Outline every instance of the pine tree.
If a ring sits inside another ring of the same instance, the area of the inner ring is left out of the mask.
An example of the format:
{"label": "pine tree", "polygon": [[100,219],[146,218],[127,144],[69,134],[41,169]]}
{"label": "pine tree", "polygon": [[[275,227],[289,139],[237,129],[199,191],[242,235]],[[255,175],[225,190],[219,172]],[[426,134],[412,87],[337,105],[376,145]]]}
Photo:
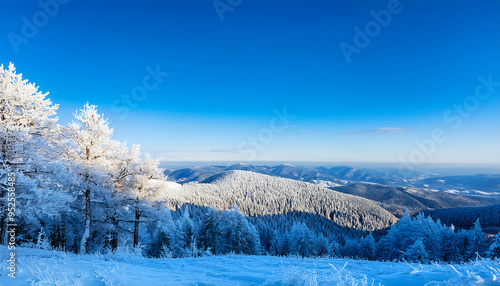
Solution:
{"label": "pine tree", "polygon": [[361,242],[361,240],[360,239],[356,239],[350,238],[352,239],[347,239],[346,243],[343,245],[342,250],[342,254],[344,257],[355,258],[359,258],[359,249]]}
{"label": "pine tree", "polygon": [[217,242],[219,238],[219,223],[220,215],[218,211],[213,208],[209,208],[206,213],[202,220],[201,225],[199,231],[199,242],[200,248],[204,251],[210,251],[215,254]]}
{"label": "pine tree", "polygon": [[425,245],[423,241],[423,238],[418,238],[414,244],[404,253],[402,257],[407,260],[414,262],[428,263],[429,261],[429,256],[425,247]]}
{"label": "pine tree", "polygon": [[469,244],[467,250],[467,255],[468,259],[473,259],[477,255],[482,255],[485,247],[485,235],[483,231],[482,230],[479,219],[477,219],[473,226],[473,228],[468,232],[469,236]]}
{"label": "pine tree", "polygon": [[184,242],[184,248],[192,248],[191,244],[193,243],[194,239],[193,226],[194,228],[193,222],[189,215],[189,211],[187,207],[184,211],[181,224],[182,228],[182,238]]}
{"label": "pine tree", "polygon": [[329,245],[329,251],[328,255],[331,257],[337,258],[341,257],[342,252],[341,249],[341,245],[335,241],[331,241]]}
{"label": "pine tree", "polygon": [[280,249],[280,253],[282,256],[286,256],[290,254],[291,254],[291,249],[292,239],[288,230],[284,230],[284,232],[280,238],[281,238]]}
{"label": "pine tree", "polygon": [[455,238],[457,247],[459,251],[458,256],[459,261],[462,262],[467,261],[469,258],[470,260],[468,250],[470,242],[470,238],[469,231],[465,230],[459,230],[461,231],[457,232]]}
{"label": "pine tree", "polygon": [[172,257],[177,258],[181,258],[185,256],[186,254],[185,248],[183,246],[184,242],[182,236],[182,230],[181,232],[182,227],[179,222],[179,220],[171,230],[170,233],[170,241],[169,250],[171,251]]}
{"label": "pine tree", "polygon": [[303,223],[294,223],[294,224],[290,233],[291,241],[291,254],[296,255],[304,257],[309,257],[314,255],[314,249],[313,238],[311,233],[308,227]]}
{"label": "pine tree", "polygon": [[64,224],[57,224],[51,235],[49,237],[52,248],[60,250],[64,250],[66,245],[66,237]]}
{"label": "pine tree", "polygon": [[441,235],[443,239],[443,245],[442,247],[443,251],[442,256],[445,261],[454,262],[459,262],[460,260],[460,251],[457,244],[457,240],[455,232],[453,231],[453,227],[448,228],[444,227],[441,233]]}
{"label": "pine tree", "polygon": [[225,211],[222,216],[220,226],[220,243],[218,248],[218,252],[223,254],[227,253],[248,254],[256,254],[260,253],[260,238],[254,226],[250,224],[246,218],[240,213],[237,207],[231,207],[230,211]]}
{"label": "pine tree", "polygon": [[489,248],[488,252],[488,256],[492,258],[500,258],[500,233],[498,234],[497,234],[493,242]]}
{"label": "pine tree", "polygon": [[391,241],[393,238],[391,235],[391,231],[389,231],[389,233],[381,238],[378,242],[377,245],[377,258],[384,261],[387,260],[392,260],[394,255],[393,254],[394,248],[391,247],[395,244]]}
{"label": "pine tree", "polygon": [[280,255],[280,239],[279,234],[277,230],[276,229],[273,233],[270,244],[269,254],[273,256],[277,256]]}
{"label": "pine tree", "polygon": [[328,242],[326,238],[322,235],[319,235],[316,239],[315,248],[315,252],[317,256],[324,256],[328,255],[330,251]]}
{"label": "pine tree", "polygon": [[374,260],[376,256],[376,249],[375,240],[373,237],[372,233],[369,233],[368,235],[361,240],[361,243],[358,255],[360,258],[364,258],[370,260]]}

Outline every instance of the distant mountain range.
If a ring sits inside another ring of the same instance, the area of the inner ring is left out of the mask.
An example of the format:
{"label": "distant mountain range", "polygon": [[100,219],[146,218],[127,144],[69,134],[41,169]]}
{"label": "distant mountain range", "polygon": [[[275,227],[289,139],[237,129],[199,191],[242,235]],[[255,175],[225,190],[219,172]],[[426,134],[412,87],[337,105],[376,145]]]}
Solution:
{"label": "distant mountain range", "polygon": [[333,187],[352,184],[363,183],[406,187],[410,188],[422,188],[452,193],[457,193],[465,195],[490,196],[496,196],[500,198],[500,174],[495,174],[487,175],[483,174],[452,176],[444,176],[437,174],[418,172],[413,172],[411,176],[403,175],[396,170],[384,171],[369,169],[357,169],[346,166],[341,166],[329,168],[322,167],[312,168],[298,167],[288,164],[283,164],[276,166],[256,166],[240,163],[228,167],[222,166],[196,167],[187,168],[174,171],[170,170],[166,172],[168,176],[169,180],[180,183],[184,183],[193,181],[202,182],[212,176],[225,171],[236,170],[243,170],[318,184],[327,187]]}
{"label": "distant mountain range", "polygon": [[500,174],[478,174],[474,175],[446,176],[433,177],[422,179],[417,184],[423,187],[441,190],[454,193],[459,193],[475,195],[495,195],[500,196]]}
{"label": "distant mountain range", "polygon": [[[408,178],[398,174],[397,172],[384,172],[368,169],[357,169],[346,166],[342,166],[330,168],[321,167],[313,168],[298,167],[290,164],[283,164],[276,166],[256,166],[240,163],[226,167],[220,166],[198,167],[194,167],[182,169],[174,171],[170,170],[167,173],[170,180],[182,183],[194,181],[201,182],[211,176],[225,171],[236,170],[241,170],[270,175],[302,181],[314,183],[329,182],[339,185],[344,185],[352,183],[373,183],[389,185],[405,183],[409,180],[414,180],[415,178]],[[430,177],[425,173],[415,173],[415,177]]]}

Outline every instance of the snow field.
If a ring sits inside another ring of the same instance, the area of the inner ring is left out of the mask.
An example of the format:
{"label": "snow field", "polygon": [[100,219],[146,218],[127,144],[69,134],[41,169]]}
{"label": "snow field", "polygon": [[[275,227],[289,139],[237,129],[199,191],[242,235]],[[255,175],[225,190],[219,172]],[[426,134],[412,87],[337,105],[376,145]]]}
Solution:
{"label": "snow field", "polygon": [[68,253],[25,248],[17,248],[17,274],[15,279],[8,277],[6,258],[9,252],[5,246],[0,246],[1,267],[0,276],[0,285],[134,285],[202,285],[206,286],[225,285],[263,285],[267,286],[290,285],[402,285],[406,286],[419,285],[500,285],[500,262],[486,259],[467,264],[436,264],[424,265],[408,263],[381,262],[325,258],[309,259],[289,257],[249,256],[234,255],[176,259],[159,259],[145,258],[131,254],[98,255],[79,255]]}

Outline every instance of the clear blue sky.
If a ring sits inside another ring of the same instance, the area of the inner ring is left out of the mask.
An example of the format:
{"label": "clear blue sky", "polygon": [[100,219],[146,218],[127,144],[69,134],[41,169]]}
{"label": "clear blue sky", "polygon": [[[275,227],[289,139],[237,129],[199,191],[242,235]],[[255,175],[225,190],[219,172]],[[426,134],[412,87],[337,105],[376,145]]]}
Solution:
{"label": "clear blue sky", "polygon": [[[140,144],[143,150],[165,160],[186,161],[220,160],[396,162],[419,149],[414,140],[428,140],[436,128],[444,129],[447,139],[425,155],[424,162],[500,163],[500,86],[492,86],[489,99],[476,99],[477,104],[467,115],[451,112],[447,122],[442,116],[456,104],[473,104],[479,75],[500,83],[500,1],[402,1],[386,27],[372,33],[369,44],[353,54],[349,63],[340,48],[342,42],[353,45],[357,26],[362,30],[375,17],[369,12],[387,9],[387,1],[244,1],[224,13],[222,22],[212,1],[70,1],[65,4],[49,5],[49,13],[36,1],[1,1],[0,6],[0,63],[13,62],[23,75],[50,93],[50,98],[61,105],[58,114],[63,124],[72,120],[72,113],[86,102],[97,105],[115,130],[115,139]],[[125,102],[121,96],[141,89],[148,67],[153,68],[169,74],[156,87],[151,77],[147,82],[151,90],[124,113]],[[286,105],[288,113],[296,115],[285,124],[274,120],[273,109],[283,110]],[[253,146],[248,136],[258,137],[259,133],[265,140]],[[272,121],[277,127],[269,140],[269,126]],[[38,31],[29,30],[31,23]]]}

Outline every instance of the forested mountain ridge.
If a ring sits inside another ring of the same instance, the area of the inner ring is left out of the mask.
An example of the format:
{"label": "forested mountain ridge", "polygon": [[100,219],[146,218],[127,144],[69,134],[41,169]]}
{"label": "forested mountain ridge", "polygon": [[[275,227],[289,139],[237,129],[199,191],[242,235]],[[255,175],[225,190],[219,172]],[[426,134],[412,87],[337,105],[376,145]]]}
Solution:
{"label": "forested mountain ridge", "polygon": [[202,206],[213,206],[218,209],[228,209],[232,206],[237,206],[242,213],[249,216],[258,215],[285,214],[291,212],[306,212],[320,215],[329,219],[341,226],[365,230],[374,230],[384,228],[389,226],[397,221],[395,217],[372,201],[362,198],[338,192],[309,183],[245,171],[234,170],[236,171],[228,171],[213,177],[209,183],[187,183],[182,186],[182,192],[171,193],[166,191],[163,198],[169,207],[178,207],[186,202]]}
{"label": "forested mountain ridge", "polygon": [[479,207],[465,207],[434,210],[427,210],[423,211],[424,215],[432,217],[435,220],[439,219],[443,223],[447,225],[453,224],[455,227],[467,229],[471,227],[478,218],[480,220],[482,225],[487,232],[494,234],[500,232],[500,203],[495,205]]}
{"label": "forested mountain ridge", "polygon": [[[446,176],[433,173],[421,172],[414,172],[404,176],[397,170],[380,170],[363,168],[357,169],[346,166],[340,166],[328,168],[324,167],[319,167],[313,168],[307,167],[295,166],[288,164],[283,164],[275,166],[255,166],[242,163],[238,163],[230,166],[216,166],[194,167],[186,168],[166,173],[168,180],[183,183],[194,181],[201,182],[214,175],[231,170],[243,170],[248,171],[313,183],[324,186],[333,187],[344,185],[361,184],[375,184],[387,186],[394,186],[421,189],[471,196],[473,201],[477,197],[494,197],[498,198],[500,195],[500,174],[483,174],[450,176]],[[450,206],[455,207],[460,205]]]}
{"label": "forested mountain ridge", "polygon": [[374,184],[352,184],[352,185],[333,187],[333,190],[366,198],[378,202],[384,208],[397,216],[402,216],[406,207],[411,214],[419,212],[420,210],[449,208],[453,207],[476,206],[482,206],[491,204],[496,202],[500,203],[500,200],[494,198],[470,197],[457,194],[453,194],[442,192],[431,191],[427,189],[412,188],[393,186],[389,186]]}
{"label": "forested mountain ridge", "polygon": [[[239,163],[228,167],[222,166],[194,167],[182,169],[172,172],[167,175],[168,180],[175,181],[179,183],[195,182],[210,183],[226,172],[232,170],[243,170],[277,177],[293,179],[299,181],[313,183],[319,186],[329,188],[336,191],[361,197],[372,200],[399,218],[407,207],[410,213],[416,213],[421,210],[473,206],[482,206],[500,203],[500,198],[493,196],[474,196],[452,192],[446,189],[440,191],[426,188],[422,182],[430,182],[433,178],[426,178],[430,174],[414,173],[415,177],[409,180],[391,172],[365,169],[360,170],[345,166],[327,168],[323,167],[313,168],[298,167],[288,164],[283,164],[276,166],[257,166]],[[494,179],[495,175],[488,176]]]}

